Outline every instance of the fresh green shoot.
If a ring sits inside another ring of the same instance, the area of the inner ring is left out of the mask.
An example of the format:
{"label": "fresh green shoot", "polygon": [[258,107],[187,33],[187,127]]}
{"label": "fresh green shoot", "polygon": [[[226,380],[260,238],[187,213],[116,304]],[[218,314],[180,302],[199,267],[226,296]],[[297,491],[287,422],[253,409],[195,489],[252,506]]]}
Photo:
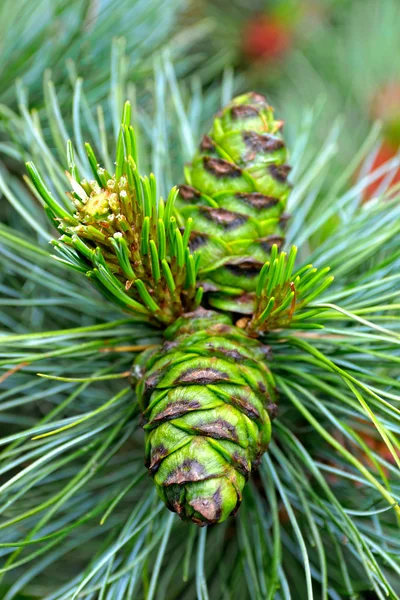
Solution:
{"label": "fresh green shoot", "polygon": [[293,245],[288,255],[285,251],[279,254],[277,244],[272,247],[270,260],[264,264],[259,276],[256,292],[256,301],[254,314],[247,327],[250,332],[264,332],[286,328],[308,329],[322,327],[318,324],[303,322],[316,314],[323,309],[316,309],[308,308],[310,304],[328,288],[334,278],[328,275],[330,267],[318,270],[309,264],[293,273],[293,268],[296,260],[297,248]]}

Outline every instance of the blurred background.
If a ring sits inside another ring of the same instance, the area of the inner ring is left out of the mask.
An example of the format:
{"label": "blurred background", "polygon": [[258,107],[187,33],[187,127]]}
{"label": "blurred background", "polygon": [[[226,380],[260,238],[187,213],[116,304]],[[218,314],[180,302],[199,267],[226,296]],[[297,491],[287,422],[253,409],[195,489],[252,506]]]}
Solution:
{"label": "blurred background", "polygon": [[[23,143],[17,134],[21,124],[21,105],[37,111],[39,118],[46,105],[48,115],[53,93],[57,94],[61,115],[68,121],[78,78],[82,77],[86,105],[91,106],[108,101],[118,78],[122,78],[133,94],[145,121],[154,95],[146,95],[152,85],[152,73],[159,57],[166,49],[177,78],[189,94],[201,89],[203,94],[202,109],[194,116],[201,127],[221,101],[218,91],[222,80],[230,80],[232,93],[253,89],[265,94],[285,121],[289,141],[298,135],[307,110],[313,110],[313,143],[322,147],[331,135],[340,148],[332,174],[333,179],[356,155],[377,120],[380,125],[379,144],[374,145],[367,164],[363,163],[363,176],[396,156],[400,140],[400,1],[393,0],[129,0],[2,0],[0,7],[0,154],[8,170],[18,171]],[[376,193],[386,173],[363,191],[363,201]],[[394,184],[400,178],[400,174],[394,166],[389,175]],[[51,124],[43,122],[44,134]],[[113,96],[114,104],[124,100]]]}

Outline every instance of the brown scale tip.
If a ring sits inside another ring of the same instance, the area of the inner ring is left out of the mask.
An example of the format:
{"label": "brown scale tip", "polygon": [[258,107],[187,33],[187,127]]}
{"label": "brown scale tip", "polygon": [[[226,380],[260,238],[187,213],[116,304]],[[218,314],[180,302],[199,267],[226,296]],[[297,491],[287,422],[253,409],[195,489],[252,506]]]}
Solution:
{"label": "brown scale tip", "polygon": [[197,424],[194,428],[197,432],[206,436],[211,437],[215,439],[222,439],[229,440],[235,442],[239,441],[237,432],[235,426],[223,419],[219,418],[212,422],[206,423],[201,423]]}
{"label": "brown scale tip", "polygon": [[267,411],[269,415],[271,420],[275,419],[277,417],[279,410],[279,409],[278,405],[274,403],[270,403],[267,407]]}
{"label": "brown scale tip", "polygon": [[212,368],[203,368],[193,368],[189,369],[183,373],[176,379],[174,383],[175,385],[184,384],[189,384],[206,385],[215,383],[225,381],[229,378],[228,374],[217,370]]}
{"label": "brown scale tip", "polygon": [[283,213],[280,217],[279,224],[284,231],[287,226],[288,222],[291,218],[291,214],[287,213]]}
{"label": "brown scale tip", "polygon": [[145,379],[145,386],[144,395],[147,397],[154,390],[161,379],[163,375],[163,371],[157,371]]}
{"label": "brown scale tip", "polygon": [[256,277],[259,273],[263,265],[263,263],[252,258],[244,258],[236,261],[235,262],[225,263],[224,267],[233,274],[237,276],[243,276],[251,278],[252,277]]}
{"label": "brown scale tip", "polygon": [[270,165],[268,169],[272,177],[276,180],[282,183],[286,183],[289,174],[291,170],[290,166],[286,164],[282,165]]}
{"label": "brown scale tip", "polygon": [[232,360],[235,362],[239,362],[244,361],[249,359],[246,356],[235,349],[229,349],[222,347],[216,347],[213,345],[208,345],[208,348],[213,351],[224,357]]}
{"label": "brown scale tip", "polygon": [[235,463],[235,468],[244,476],[246,480],[250,477],[251,470],[248,463],[244,457],[236,451],[232,454],[232,458]]}
{"label": "brown scale tip", "polygon": [[179,345],[177,341],[164,341],[163,345],[162,346],[162,353],[165,353],[170,351],[174,349]]}
{"label": "brown scale tip", "polygon": [[182,199],[186,201],[196,200],[200,197],[200,193],[194,188],[190,186],[184,184],[179,186],[179,192]]}
{"label": "brown scale tip", "polygon": [[169,473],[165,480],[164,484],[165,486],[176,484],[181,485],[185,483],[192,482],[202,481],[207,477],[207,473],[203,465],[197,461],[193,459],[185,459],[178,467]]}
{"label": "brown scale tip", "polygon": [[168,405],[165,409],[161,411],[152,419],[151,424],[155,423],[157,426],[160,422],[174,419],[180,417],[188,412],[202,408],[200,402],[193,400],[186,400],[182,399],[184,400],[177,401]]}
{"label": "brown scale tip", "polygon": [[240,119],[253,117],[259,115],[259,109],[251,105],[238,105],[231,108],[231,113],[232,119]]}
{"label": "brown scale tip", "polygon": [[280,202],[279,198],[274,197],[263,194],[259,192],[254,192],[250,193],[240,193],[236,194],[236,197],[256,209],[267,209],[274,206]]}
{"label": "brown scale tip", "polygon": [[246,304],[252,302],[254,303],[255,299],[255,293],[253,292],[248,292],[250,293],[245,293],[235,298],[235,302],[236,301],[238,305]]}
{"label": "brown scale tip", "polygon": [[158,446],[152,448],[150,460],[147,464],[146,462],[145,465],[151,472],[153,475],[158,469],[162,460],[168,455],[168,450],[162,443]]}
{"label": "brown scale tip", "polygon": [[204,152],[212,151],[215,149],[215,145],[213,141],[210,136],[206,135],[204,135],[200,144],[200,150]]}
{"label": "brown scale tip", "polygon": [[193,521],[197,524],[201,526],[208,524],[216,523],[220,519],[222,512],[222,500],[221,493],[218,488],[211,498],[200,498],[192,500],[189,504],[195,511],[201,515],[206,522],[199,519],[193,518]]}
{"label": "brown scale tip", "polygon": [[207,244],[209,237],[208,235],[202,232],[196,231],[191,231],[189,239],[189,248],[191,252],[193,252],[205,245]]}
{"label": "brown scale tip", "polygon": [[188,312],[184,313],[183,317],[181,317],[187,320],[189,320],[193,318],[210,318],[214,316],[215,314],[216,313],[212,310],[205,309],[204,307],[200,306],[198,308],[193,311]]}
{"label": "brown scale tip", "polygon": [[244,131],[243,134],[243,139],[247,147],[255,152],[273,152],[281,149],[285,146],[283,141],[278,138],[271,135],[265,134],[259,134],[255,132],[251,131]]}
{"label": "brown scale tip", "polygon": [[224,159],[218,158],[211,158],[206,155],[203,159],[203,163],[206,170],[211,173],[215,176],[219,178],[225,177],[230,178],[235,178],[240,177],[242,172],[241,169],[234,164]]}
{"label": "brown scale tip", "polygon": [[223,229],[229,230],[234,229],[244,223],[248,220],[248,216],[243,214],[234,212],[221,208],[201,207],[201,211],[208,220],[213,222],[225,228]]}
{"label": "brown scale tip", "polygon": [[238,408],[247,416],[252,419],[260,420],[261,418],[260,414],[256,408],[243,396],[238,395],[234,396],[231,396],[230,401],[232,405]]}
{"label": "brown scale tip", "polygon": [[199,283],[201,284],[201,286],[203,289],[204,293],[215,292],[219,291],[219,287],[215,284],[212,283],[208,281],[203,281]]}
{"label": "brown scale tip", "polygon": [[252,101],[253,103],[258,104],[266,104],[268,107],[268,102],[266,97],[262,94],[257,92],[250,92],[249,91],[248,96]]}
{"label": "brown scale tip", "polygon": [[285,238],[282,236],[276,235],[272,235],[265,238],[261,238],[257,240],[260,245],[262,249],[268,252],[272,249],[273,245],[276,245],[279,249],[282,246]]}

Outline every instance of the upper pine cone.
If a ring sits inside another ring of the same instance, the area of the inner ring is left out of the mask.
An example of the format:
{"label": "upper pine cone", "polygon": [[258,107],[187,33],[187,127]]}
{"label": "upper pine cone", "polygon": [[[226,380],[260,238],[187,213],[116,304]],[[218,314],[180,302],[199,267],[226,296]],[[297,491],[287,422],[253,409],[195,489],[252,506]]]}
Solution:
{"label": "upper pine cone", "polygon": [[287,150],[281,135],[282,121],[274,120],[273,111],[262,94],[248,93],[236,98],[218,114],[208,135],[204,135],[199,149],[186,173],[186,184],[181,186],[176,206],[185,219],[192,217],[195,225],[190,241],[191,249],[201,253],[200,278],[209,282],[208,290],[222,290],[232,294],[241,294],[254,291],[258,274],[269,254],[273,244],[281,245],[283,241],[282,230],[285,220],[284,211],[290,190],[287,180],[290,168],[287,164]]}

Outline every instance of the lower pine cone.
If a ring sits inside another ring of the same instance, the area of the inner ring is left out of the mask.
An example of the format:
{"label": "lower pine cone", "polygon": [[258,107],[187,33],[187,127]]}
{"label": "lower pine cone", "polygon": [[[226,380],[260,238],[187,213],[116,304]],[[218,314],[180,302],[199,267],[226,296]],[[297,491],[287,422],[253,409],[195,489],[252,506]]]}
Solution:
{"label": "lower pine cone", "polygon": [[224,521],[230,515],[234,515],[240,506],[243,488],[252,470],[259,462],[268,445],[271,435],[271,421],[276,409],[273,377],[265,364],[269,349],[258,341],[248,337],[244,331],[233,325],[229,316],[198,308],[195,312],[185,314],[165,331],[167,341],[157,349],[143,353],[137,361],[137,371],[140,375],[137,392],[143,416],[143,424],[146,434],[146,463],[160,496],[170,510],[177,512],[183,520],[190,520],[201,526]]}

